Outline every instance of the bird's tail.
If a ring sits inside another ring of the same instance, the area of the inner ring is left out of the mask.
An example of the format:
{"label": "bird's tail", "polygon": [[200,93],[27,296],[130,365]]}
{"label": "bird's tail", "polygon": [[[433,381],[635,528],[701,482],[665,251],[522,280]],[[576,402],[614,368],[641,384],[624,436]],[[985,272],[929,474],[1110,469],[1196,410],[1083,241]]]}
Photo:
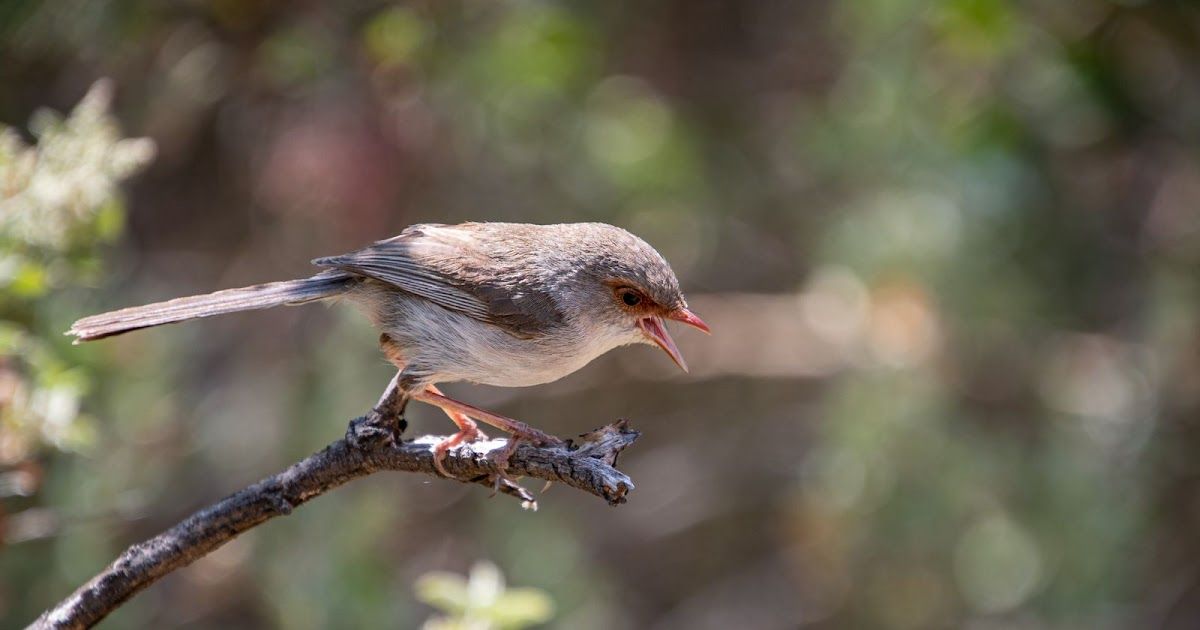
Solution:
{"label": "bird's tail", "polygon": [[261,309],[282,305],[298,304],[335,296],[345,292],[358,281],[355,277],[340,271],[326,271],[310,278],[269,283],[180,298],[158,303],[128,308],[86,317],[75,322],[66,334],[77,336],[76,343],[93,340],[160,325],[240,311]]}

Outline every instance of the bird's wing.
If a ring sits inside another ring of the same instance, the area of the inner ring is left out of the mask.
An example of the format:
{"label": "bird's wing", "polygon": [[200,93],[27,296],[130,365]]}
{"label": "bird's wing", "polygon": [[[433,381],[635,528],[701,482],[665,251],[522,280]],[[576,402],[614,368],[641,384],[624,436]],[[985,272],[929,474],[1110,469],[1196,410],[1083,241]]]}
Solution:
{"label": "bird's wing", "polygon": [[410,226],[398,236],[345,255],[315,259],[312,264],[338,269],[384,282],[446,308],[497,326],[518,337],[529,338],[562,322],[563,316],[551,296],[534,285],[534,276],[521,269],[523,261],[489,231],[490,224],[465,224],[457,226],[432,224]]}

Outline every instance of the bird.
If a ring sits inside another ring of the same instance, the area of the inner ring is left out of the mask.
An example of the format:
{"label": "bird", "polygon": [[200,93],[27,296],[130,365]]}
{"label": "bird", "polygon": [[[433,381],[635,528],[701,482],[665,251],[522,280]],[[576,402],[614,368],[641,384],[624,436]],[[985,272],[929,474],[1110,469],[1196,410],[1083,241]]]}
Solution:
{"label": "bird", "polygon": [[449,478],[443,462],[450,450],[485,437],[475,421],[486,423],[511,434],[509,454],[520,439],[539,444],[560,443],[558,439],[522,422],[449,398],[438,387],[439,383],[466,382],[505,387],[527,387],[552,382],[574,372],[615,347],[648,343],[662,349],[682,371],[688,366],[665,325],[671,320],[711,335],[710,326],[690,310],[675,273],[664,257],[644,240],[622,228],[603,223],[538,224],[490,222],[413,224],[396,236],[346,254],[312,260],[321,270],[311,277],[224,290],[94,315],[77,320],[67,332],[78,344],[156,326],[228,313],[329,300],[344,300],[358,306],[380,332],[382,354],[399,370],[393,382],[405,401],[414,400],[441,408],[459,430],[434,445],[434,467]]}

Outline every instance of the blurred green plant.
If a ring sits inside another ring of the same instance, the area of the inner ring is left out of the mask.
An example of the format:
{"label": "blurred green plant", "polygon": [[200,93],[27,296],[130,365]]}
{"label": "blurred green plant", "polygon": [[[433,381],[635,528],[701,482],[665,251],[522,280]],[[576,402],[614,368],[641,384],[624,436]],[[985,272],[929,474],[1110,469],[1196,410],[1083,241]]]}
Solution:
{"label": "blurred green plant", "polygon": [[420,577],[415,586],[417,598],[447,614],[443,617],[435,617],[424,623],[425,630],[484,630],[519,629],[546,622],[554,615],[554,605],[548,594],[536,588],[507,588],[503,574],[494,564],[485,561],[474,564],[467,578],[447,572],[430,572]]}
{"label": "blurred green plant", "polygon": [[30,130],[37,140],[37,146],[26,146],[15,130],[0,125],[0,232],[7,248],[19,244],[60,252],[72,245],[73,231],[92,228],[88,235],[112,238],[119,209],[117,184],[147,165],[155,154],[155,144],[148,138],[122,139],[115,121],[108,112],[112,97],[112,84],[103,80],[95,83],[67,119],[48,109],[38,110],[31,119]]}
{"label": "blurred green plant", "polygon": [[123,213],[118,184],[148,164],[155,154],[155,144],[148,138],[124,139],[109,111],[112,98],[112,83],[103,79],[95,83],[67,118],[48,110],[40,110],[31,117],[30,130],[37,142],[27,146],[17,131],[0,124],[0,465],[13,465],[27,458],[41,444],[60,449],[77,449],[89,444],[95,431],[79,413],[79,400],[89,381],[84,371],[61,360],[52,344],[42,341],[48,332],[33,330],[48,318],[35,316],[49,289],[78,283],[93,268],[97,246],[113,239],[120,231]]}
{"label": "blurred green plant", "polygon": [[425,25],[415,12],[407,8],[393,7],[382,11],[371,19],[363,29],[362,39],[365,47],[372,59],[382,67],[398,66],[410,60],[428,36]]}

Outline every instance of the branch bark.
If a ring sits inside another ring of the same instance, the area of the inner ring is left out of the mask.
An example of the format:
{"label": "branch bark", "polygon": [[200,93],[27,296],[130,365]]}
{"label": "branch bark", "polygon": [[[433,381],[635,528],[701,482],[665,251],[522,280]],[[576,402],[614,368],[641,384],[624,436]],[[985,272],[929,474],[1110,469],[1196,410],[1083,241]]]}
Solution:
{"label": "branch bark", "polygon": [[[389,401],[390,388],[374,413],[351,422],[346,436],[277,474],[264,479],[196,513],[152,539],[130,546],[108,567],[32,623],[28,628],[87,628],[99,622],[128,599],[167,574],[197,560],[242,533],[274,517],[286,515],[313,498],[353,480],[381,471],[415,472],[440,477],[433,466],[433,446],[442,438],[430,435],[405,443],[396,437],[403,428],[403,401]],[[578,443],[539,447],[521,443],[511,455],[506,470],[509,476],[526,476],[563,483],[605,499],[611,506],[623,503],[634,485],[630,478],[614,468],[617,455],[640,436],[623,420],[582,436]],[[505,447],[506,440],[492,440],[449,452],[444,467],[461,482],[481,484],[520,499],[525,507],[537,509],[532,493],[501,474],[491,453]],[[391,407],[390,421],[378,409]]]}

